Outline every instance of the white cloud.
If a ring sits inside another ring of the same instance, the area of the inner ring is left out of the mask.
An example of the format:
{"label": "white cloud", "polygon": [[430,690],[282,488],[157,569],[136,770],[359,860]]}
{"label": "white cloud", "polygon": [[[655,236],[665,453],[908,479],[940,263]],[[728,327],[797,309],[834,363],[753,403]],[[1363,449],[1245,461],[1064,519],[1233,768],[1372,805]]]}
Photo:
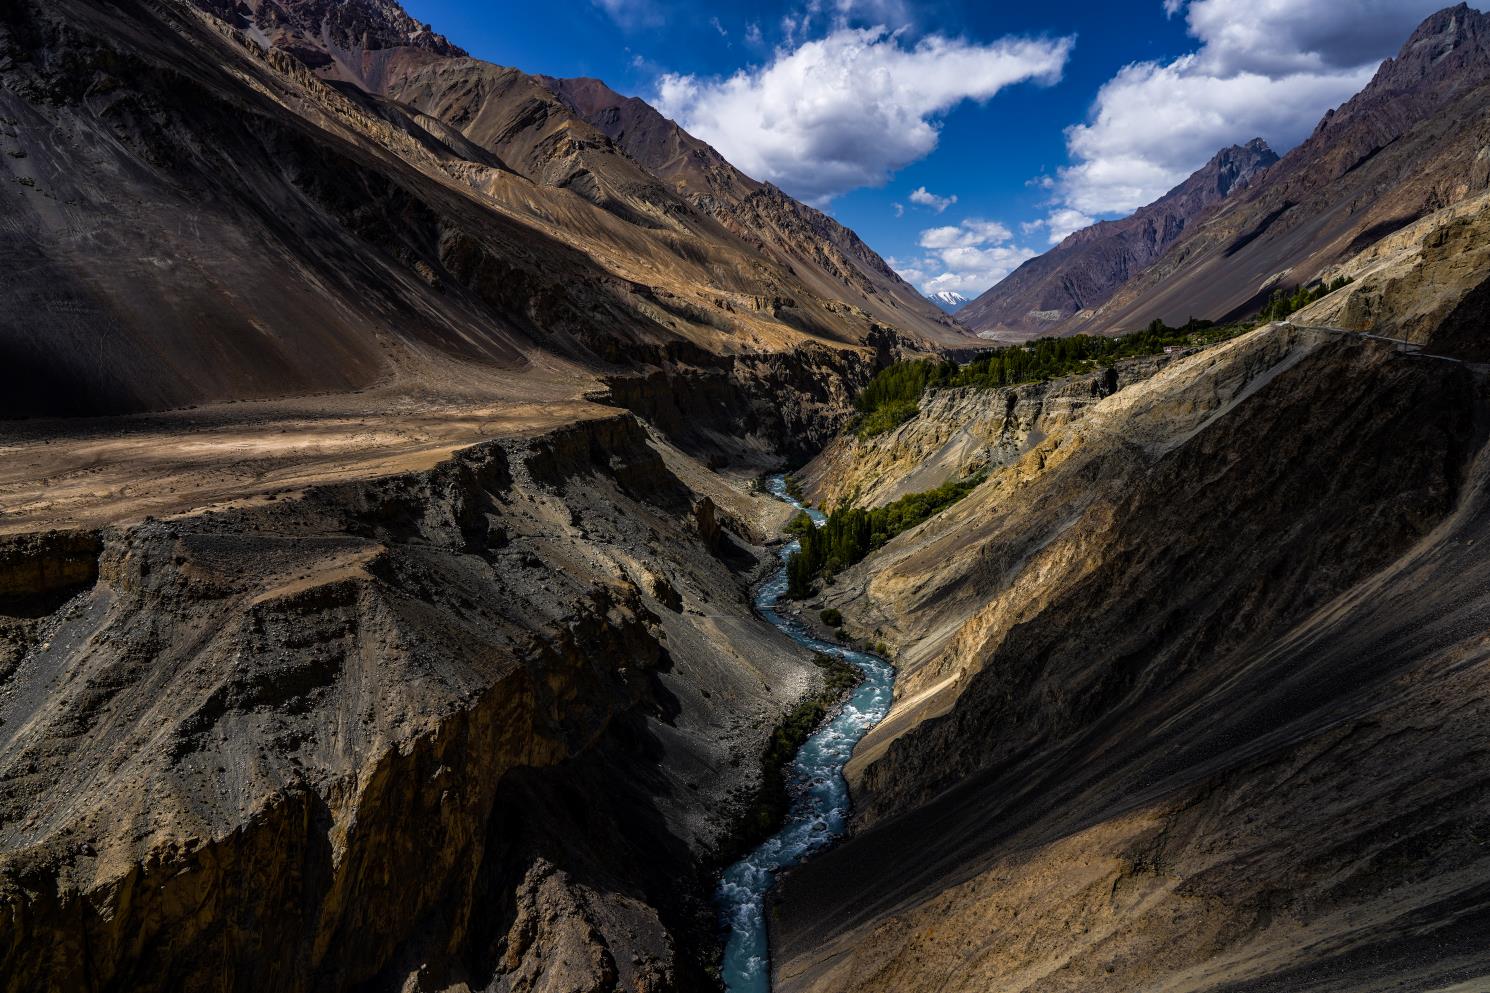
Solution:
{"label": "white cloud", "polygon": [[751,45],[760,45],[763,41],[763,35],[759,24],[755,22],[751,22],[746,27],[744,35],[745,41]]}
{"label": "white cloud", "polygon": [[1161,196],[1202,165],[1220,148],[1262,135],[1280,154],[1306,137],[1326,110],[1345,101],[1367,83],[1382,58],[1394,54],[1419,21],[1442,5],[1442,0],[1178,0],[1165,6],[1172,15],[1184,10],[1191,35],[1201,42],[1197,50],[1166,63],[1144,62],[1128,65],[1100,89],[1089,121],[1067,129],[1067,145],[1073,164],[1061,171],[1057,188],[1062,207],[1090,214],[1128,212]]}
{"label": "white cloud", "polygon": [[939,196],[929,192],[926,187],[922,186],[912,192],[909,196],[910,201],[918,205],[929,207],[939,214],[943,212],[950,206],[958,202],[955,194],[948,197]]}
{"label": "white cloud", "polygon": [[660,13],[652,0],[592,0],[593,4],[607,14],[620,26],[628,29],[655,26],[663,22]]}
{"label": "white cloud", "polygon": [[922,259],[890,263],[903,278],[916,284],[928,295],[942,290],[952,290],[972,298],[1002,279],[1025,261],[1036,256],[1038,252],[1012,243],[1012,233],[1005,225],[992,221],[969,219],[957,224],[922,230],[918,243],[927,253]]}
{"label": "white cloud", "polygon": [[1047,231],[1049,244],[1054,245],[1058,244],[1071,234],[1095,223],[1094,218],[1072,208],[1056,208],[1045,218],[1021,224],[1021,231],[1028,236],[1042,229]]}
{"label": "white cloud", "polygon": [[[668,74],[658,79],[657,108],[715,147],[741,170],[819,204],[856,187],[882,185],[896,170],[929,154],[938,144],[939,116],[964,100],[987,100],[1005,87],[1022,81],[1057,82],[1072,45],[1071,39],[1005,39],[986,45],[931,34],[910,45],[901,33],[878,27],[862,29],[839,26],[823,37],[778,48],[767,65],[743,69],[724,79]],[[785,18],[782,29],[790,39],[801,23]]]}
{"label": "white cloud", "polygon": [[708,23],[716,30],[721,37],[728,37],[728,31],[722,24],[717,16],[711,16]]}
{"label": "white cloud", "polygon": [[955,247],[970,247],[985,244],[1007,242],[1013,237],[1008,228],[1000,223],[969,218],[959,225],[939,227],[923,230],[918,243],[925,249],[945,249]]}
{"label": "white cloud", "polygon": [[897,202],[891,204],[897,218],[903,217],[905,212],[904,204]]}

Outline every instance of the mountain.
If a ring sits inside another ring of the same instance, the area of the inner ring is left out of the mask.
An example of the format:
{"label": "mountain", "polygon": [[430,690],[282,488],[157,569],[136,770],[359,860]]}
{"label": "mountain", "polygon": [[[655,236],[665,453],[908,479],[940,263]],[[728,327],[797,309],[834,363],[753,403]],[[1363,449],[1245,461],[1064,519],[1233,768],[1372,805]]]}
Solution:
{"label": "mountain", "polygon": [[1486,187],[1485,171],[1475,166],[1490,140],[1490,17],[1463,4],[1434,13],[1417,28],[1396,57],[1385,61],[1362,92],[1323,118],[1310,137],[1275,164],[1257,181],[1200,224],[1191,225],[1161,258],[1123,284],[1108,300],[1051,326],[1053,333],[1114,332],[1142,327],[1157,317],[1175,325],[1193,316],[1225,321],[1251,315],[1274,290],[1307,283],[1412,223],[1481,193]]}
{"label": "mountain", "polygon": [[[562,359],[593,376],[666,368],[691,346],[713,355],[781,355],[805,340],[861,351],[870,339],[911,345],[967,339],[850,234],[776,191],[760,190],[741,204],[733,227],[694,205],[577,115],[536,78],[473,60],[389,3],[292,0],[226,4],[205,0],[200,5],[90,7],[66,30],[24,3],[10,17],[5,98],[11,145],[6,271],[46,271],[47,279],[8,282],[0,345],[6,355],[0,410],[9,415],[146,411],[209,402],[358,389],[396,375],[416,382],[437,356],[479,375]],[[82,95],[80,76],[31,55],[49,41],[73,47],[109,81],[109,98]],[[838,240],[816,256],[786,244],[820,227]],[[81,240],[54,201],[86,215],[89,236]],[[62,128],[76,144],[30,143],[46,127]],[[110,217],[99,203],[137,204]],[[214,328],[207,348],[191,329]],[[109,66],[110,48],[131,56]]]}
{"label": "mountain", "polygon": [[[1088,258],[1135,260],[1178,226],[1167,251],[1061,328],[1236,308],[1318,263],[1354,281],[1282,322],[1220,330],[1144,355],[1083,364],[1063,344],[956,373],[901,366],[973,340],[830,217],[746,176],[655,111],[592,80],[555,80],[480,61],[388,0],[7,0],[0,3],[0,928],[0,993],[402,993],[720,990],[719,872],[776,828],[793,792],[780,759],[845,699],[844,672],[757,606],[797,516],[759,481],[788,467],[815,505],[843,508],[825,571],[789,623],[893,660],[895,693],[844,769],[852,830],[782,877],[768,910],[772,987],[782,993],[1481,990],[1490,976],[1490,671],[1484,640],[1490,616],[1490,168],[1484,18],[1461,6],[1431,17],[1373,84],[1286,158],[1240,179],[1266,152],[1244,148],[1142,225]],[[1072,374],[997,386],[1046,356]]]}
{"label": "mountain", "polygon": [[1166,195],[1122,220],[1101,222],[1071,234],[1052,250],[1027,262],[971,303],[958,317],[968,328],[1003,339],[1018,340],[1059,332],[1074,316],[1101,306],[1123,285],[1158,259],[1192,227],[1218,209],[1230,197],[1256,183],[1279,158],[1262,139],[1254,139],[1246,144],[1221,150],[1207,164]]}
{"label": "mountain", "polygon": [[956,291],[945,290],[932,293],[929,298],[944,310],[951,314],[968,303],[968,299]]}
{"label": "mountain", "polygon": [[1105,306],[1136,322],[1172,295],[1173,313],[1207,313],[1192,301],[1251,301],[1257,272],[1281,263],[1355,280],[1292,315],[1203,347],[1179,348],[1054,380],[1005,387],[928,389],[891,433],[841,436],[798,475],[810,500],[882,505],[962,478],[987,476],[968,496],[826,582],[802,612],[838,611],[846,637],[879,639],[898,666],[895,704],[847,765],[857,828],[843,844],[789,874],[772,909],[773,988],[786,993],[1161,990],[1207,993],[1481,988],[1490,974],[1487,848],[1478,842],[1490,799],[1482,715],[1490,703],[1481,631],[1490,611],[1490,561],[1474,550],[1489,538],[1490,152],[1485,150],[1489,18],[1461,6],[1431,15],[1362,93],[1326,118],[1312,138],[1199,222]]}
{"label": "mountain", "polygon": [[[803,475],[815,500],[865,484],[888,499],[959,476],[958,455],[989,476],[971,495],[841,575],[803,610],[838,609],[850,636],[884,640],[899,670],[892,713],[860,743],[848,768],[857,825],[850,839],[789,874],[772,914],[774,988],[789,993],[1174,989],[1189,993],[1476,988],[1490,975],[1485,888],[1490,852],[1475,842],[1490,799],[1490,765],[1484,761],[1487,660],[1477,644],[1490,604],[1486,557],[1473,551],[1489,537],[1485,371],[1451,358],[1414,356],[1389,342],[1273,325],[1153,369],[999,390],[934,392],[893,436],[837,445]],[[1486,347],[1481,322],[1470,355]]]}
{"label": "mountain", "polygon": [[731,231],[760,243],[761,247],[821,292],[849,299],[879,320],[916,329],[936,341],[967,345],[965,334],[927,307],[921,295],[900,277],[852,231],[816,209],[797,202],[773,186],[753,180],[732,166],[710,146],[695,138],[640,99],[620,96],[599,80],[536,77],[581,117],[615,142],[618,147],[702,211],[712,215]]}
{"label": "mountain", "polygon": [[[479,61],[387,0],[16,0],[0,4],[0,659],[0,992],[612,989],[712,989],[718,925],[710,901],[718,865],[750,840],[741,825],[773,799],[760,757],[802,706],[832,704],[821,668],[752,608],[754,582],[774,566],[786,507],[743,482],[812,454],[852,417],[852,392],[887,361],[970,339],[840,224],[709,157],[722,182],[712,194],[659,164],[654,172],[541,79]],[[683,131],[645,114],[666,141],[709,155]]]}

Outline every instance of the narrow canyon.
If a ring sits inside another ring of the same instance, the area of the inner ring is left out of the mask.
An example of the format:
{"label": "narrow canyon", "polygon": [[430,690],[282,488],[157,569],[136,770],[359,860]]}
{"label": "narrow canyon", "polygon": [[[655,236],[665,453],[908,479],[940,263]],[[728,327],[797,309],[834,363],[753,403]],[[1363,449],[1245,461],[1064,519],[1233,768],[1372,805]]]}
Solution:
{"label": "narrow canyon", "polygon": [[1073,233],[976,298],[921,292],[833,215],[751,176],[652,106],[594,79],[542,76],[480,60],[390,0],[0,0],[0,993],[958,993],[1483,991],[1490,982],[1490,176],[1490,17],[1462,4],[1431,14],[1358,93],[1281,156],[1261,140],[1229,146],[1158,202]]}

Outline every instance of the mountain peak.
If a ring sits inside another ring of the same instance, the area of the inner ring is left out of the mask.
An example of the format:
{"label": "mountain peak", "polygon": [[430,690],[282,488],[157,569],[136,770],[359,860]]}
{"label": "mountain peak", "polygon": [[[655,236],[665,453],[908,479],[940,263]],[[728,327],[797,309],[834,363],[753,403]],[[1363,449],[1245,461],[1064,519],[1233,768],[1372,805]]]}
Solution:
{"label": "mountain peak", "polygon": [[198,7],[236,26],[255,31],[274,46],[288,51],[317,68],[326,60],[318,50],[328,47],[346,50],[374,51],[398,48],[416,48],[444,57],[465,57],[467,53],[433,30],[431,25],[419,22],[394,0],[194,0]]}
{"label": "mountain peak", "polygon": [[978,297],[958,315],[964,324],[976,331],[1001,331],[1012,336],[1034,336],[1052,331],[1059,323],[1083,311],[1100,306],[1129,278],[1146,268],[1178,240],[1187,229],[1210,214],[1223,201],[1251,185],[1280,159],[1261,137],[1246,142],[1219,150],[1208,162],[1165,195],[1120,220],[1100,222],[1073,233],[1047,254],[1025,263],[1004,280]]}
{"label": "mountain peak", "polygon": [[1168,194],[1165,199],[1177,197],[1202,188],[1212,189],[1221,198],[1228,196],[1234,188],[1249,184],[1253,178],[1280,159],[1263,138],[1257,137],[1241,145],[1234,145],[1219,151],[1208,163]]}
{"label": "mountain peak", "polygon": [[1413,117],[1422,117],[1458,94],[1490,80],[1490,17],[1462,3],[1436,12],[1421,22],[1395,57],[1384,61],[1369,84],[1337,111],[1327,112],[1316,131],[1316,136],[1372,109],[1384,101],[1410,96],[1409,104],[1401,109]]}
{"label": "mountain peak", "polygon": [[948,312],[954,312],[968,302],[968,298],[955,291],[949,290],[941,290],[928,295],[929,299]]}

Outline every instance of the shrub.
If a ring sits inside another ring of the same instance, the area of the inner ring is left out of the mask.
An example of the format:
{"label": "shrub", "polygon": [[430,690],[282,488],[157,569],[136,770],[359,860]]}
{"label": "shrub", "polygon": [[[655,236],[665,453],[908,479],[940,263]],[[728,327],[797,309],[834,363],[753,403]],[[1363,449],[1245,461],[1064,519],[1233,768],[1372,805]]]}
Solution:
{"label": "shrub", "polygon": [[814,525],[810,516],[804,511],[799,511],[788,523],[784,529],[787,534],[798,537],[813,529]]}
{"label": "shrub", "polygon": [[1265,304],[1260,314],[1262,320],[1282,320],[1311,303],[1353,282],[1353,278],[1341,276],[1330,282],[1320,281],[1294,290],[1290,292],[1282,288],[1276,289],[1267,304]]}
{"label": "shrub", "polygon": [[821,611],[819,615],[820,620],[825,624],[831,627],[838,628],[843,626],[844,620],[840,611],[834,608],[828,608]]}

